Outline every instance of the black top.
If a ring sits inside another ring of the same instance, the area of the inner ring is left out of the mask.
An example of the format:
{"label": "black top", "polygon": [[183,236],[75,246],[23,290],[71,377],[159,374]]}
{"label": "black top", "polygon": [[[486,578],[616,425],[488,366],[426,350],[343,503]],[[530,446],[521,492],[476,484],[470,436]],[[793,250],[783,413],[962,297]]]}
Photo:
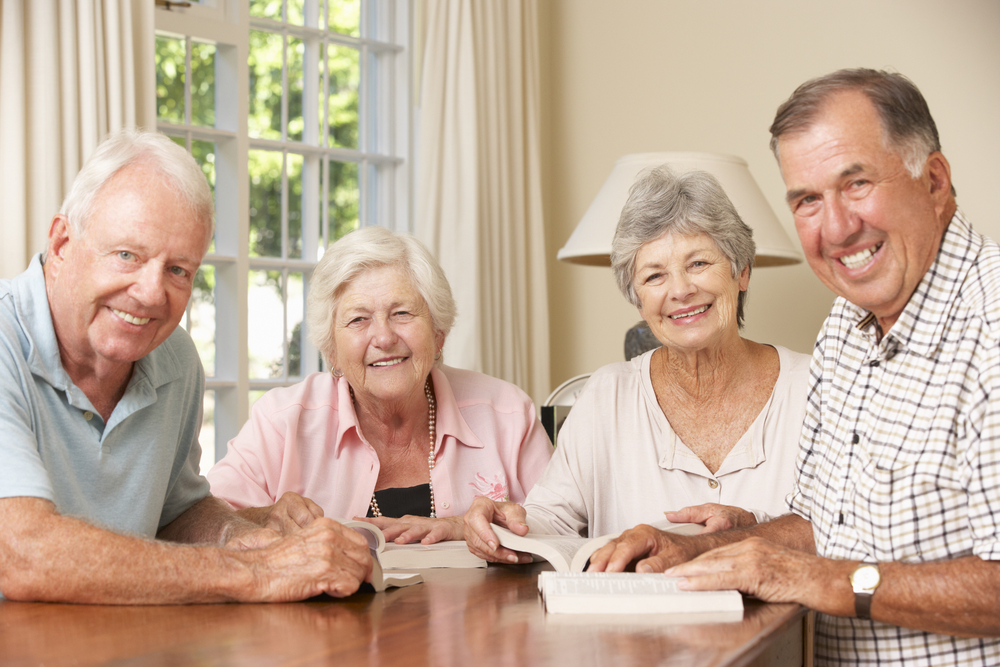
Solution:
{"label": "black top", "polygon": [[[377,491],[374,494],[382,516],[398,518],[408,514],[419,516],[429,517],[431,508],[430,499],[430,484],[424,484],[406,488],[389,488]],[[374,517],[371,507],[370,505],[366,517]]]}

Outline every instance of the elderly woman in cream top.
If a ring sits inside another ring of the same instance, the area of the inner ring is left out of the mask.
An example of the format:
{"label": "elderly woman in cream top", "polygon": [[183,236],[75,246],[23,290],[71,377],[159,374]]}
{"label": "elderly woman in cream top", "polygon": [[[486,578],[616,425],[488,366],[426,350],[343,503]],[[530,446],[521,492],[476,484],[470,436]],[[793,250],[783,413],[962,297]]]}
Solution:
{"label": "elderly woman in cream top", "polygon": [[621,291],[636,308],[663,346],[628,362],[612,364],[593,373],[562,428],[554,457],[522,506],[477,499],[466,516],[466,538],[472,551],[488,559],[515,562],[526,557],[498,548],[489,520],[519,532],[597,536],[664,519],[705,524],[707,531],[746,526],[786,512],[785,497],[793,482],[799,435],[805,411],[809,357],[777,346],[759,344],[741,337],[745,301],[755,249],[751,230],[744,224],[714,177],[701,171],[676,176],[664,167],[646,172],[633,187],[620,219],[613,244],[612,267]]}

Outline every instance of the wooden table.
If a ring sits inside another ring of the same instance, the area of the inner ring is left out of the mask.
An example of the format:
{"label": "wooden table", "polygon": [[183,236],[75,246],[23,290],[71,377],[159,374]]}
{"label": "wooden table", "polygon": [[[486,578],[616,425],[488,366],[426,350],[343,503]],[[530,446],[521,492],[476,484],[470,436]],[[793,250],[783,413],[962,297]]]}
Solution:
{"label": "wooden table", "polygon": [[4,665],[90,665],[104,663],[174,665],[308,665],[324,663],[347,665],[431,665],[447,667],[499,665],[555,665],[575,667],[594,665],[802,665],[804,609],[794,604],[766,604],[748,599],[742,622],[709,624],[617,623],[609,616],[582,618],[545,614],[539,603],[535,575],[548,564],[524,566],[491,565],[488,569],[423,571],[425,583],[377,594],[362,591],[344,600],[325,598],[298,603],[131,607],[0,602],[0,662]]}

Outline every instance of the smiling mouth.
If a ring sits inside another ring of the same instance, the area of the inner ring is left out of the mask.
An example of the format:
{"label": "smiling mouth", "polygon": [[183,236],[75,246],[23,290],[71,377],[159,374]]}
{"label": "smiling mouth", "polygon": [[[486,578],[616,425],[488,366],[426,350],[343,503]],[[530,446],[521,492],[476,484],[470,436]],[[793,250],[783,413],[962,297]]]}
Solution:
{"label": "smiling mouth", "polygon": [[882,246],[881,242],[873,246],[851,255],[839,258],[841,263],[850,269],[856,269],[861,267],[868,263],[871,259],[878,251]]}
{"label": "smiling mouth", "polygon": [[710,308],[710,304],[709,304],[692,311],[676,315],[668,316],[673,320],[678,320],[688,318],[706,311]]}
{"label": "smiling mouth", "polygon": [[387,367],[396,365],[405,361],[407,357],[400,357],[402,358],[391,359],[393,360],[380,361],[374,362],[370,365],[374,367]]}
{"label": "smiling mouth", "polygon": [[149,322],[151,318],[146,318],[136,317],[128,313],[112,308],[112,312],[125,321],[131,324],[138,325],[143,325]]}

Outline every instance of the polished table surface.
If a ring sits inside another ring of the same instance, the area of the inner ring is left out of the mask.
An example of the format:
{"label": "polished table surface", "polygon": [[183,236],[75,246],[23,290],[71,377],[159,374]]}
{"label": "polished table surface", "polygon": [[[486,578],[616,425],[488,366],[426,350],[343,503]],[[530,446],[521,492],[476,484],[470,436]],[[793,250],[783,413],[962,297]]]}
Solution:
{"label": "polished table surface", "polygon": [[0,601],[0,664],[29,665],[155,664],[160,665],[286,665],[337,664],[470,666],[474,665],[694,665],[801,664],[803,608],[790,604],[766,604],[748,599],[742,622],[681,624],[632,620],[624,622],[607,615],[584,617],[544,614],[537,591],[536,576],[547,564],[523,566],[492,565],[485,569],[424,570],[425,583],[377,594],[363,591],[342,600],[323,597],[299,603],[126,607],[32,603]]}

